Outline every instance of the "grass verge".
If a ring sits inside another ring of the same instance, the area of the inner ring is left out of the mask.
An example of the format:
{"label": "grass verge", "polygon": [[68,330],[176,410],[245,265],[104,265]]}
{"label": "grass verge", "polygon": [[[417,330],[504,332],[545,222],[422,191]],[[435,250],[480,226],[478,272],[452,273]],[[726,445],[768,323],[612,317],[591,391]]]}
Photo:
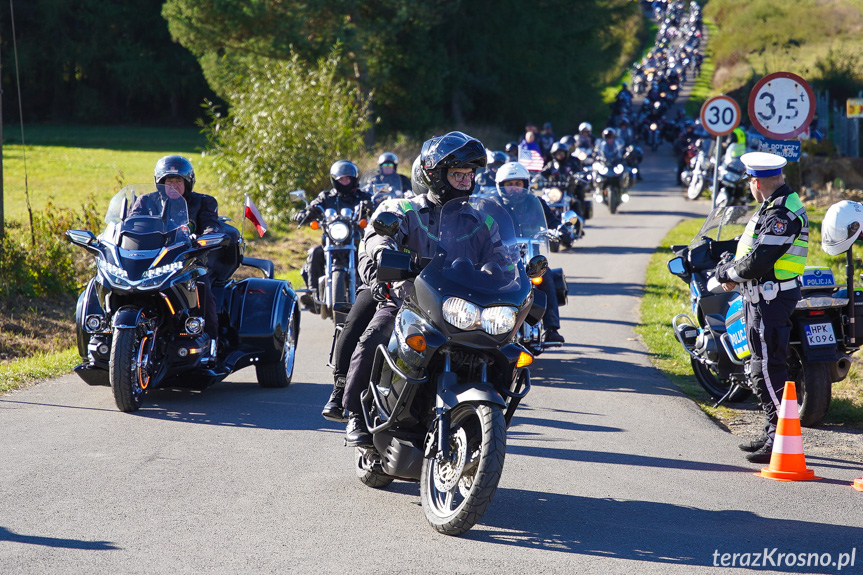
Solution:
{"label": "grass verge", "polygon": [[[674,244],[688,244],[701,227],[702,219],[685,220],[668,233],[652,256],[647,270],[644,295],[641,305],[641,324],[635,329],[650,351],[654,365],[708,414],[723,421],[734,420],[739,412],[732,407],[714,408],[712,400],[697,382],[692,372],[689,356],[682,348],[672,333],[671,318],[680,313],[690,313],[689,291],[687,285],[668,272],[666,265],[673,255],[669,247]],[[863,429],[863,367],[859,353],[854,355],[854,366],[846,380],[833,384],[833,400],[825,422],[840,423]],[[811,221],[808,265],[826,265],[832,268],[839,279],[844,277],[841,258],[831,258],[820,250],[820,223],[826,209],[806,207]],[[855,247],[855,255],[863,255],[863,247]]]}
{"label": "grass verge", "polygon": [[0,393],[7,392],[38,381],[66,374],[80,361],[77,352],[76,345],[60,352],[39,353],[4,364],[0,364]]}

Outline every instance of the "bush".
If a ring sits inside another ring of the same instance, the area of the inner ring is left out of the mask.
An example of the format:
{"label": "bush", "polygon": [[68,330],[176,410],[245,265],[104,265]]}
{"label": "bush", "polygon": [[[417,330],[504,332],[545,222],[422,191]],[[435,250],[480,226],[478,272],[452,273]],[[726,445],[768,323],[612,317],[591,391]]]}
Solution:
{"label": "bush", "polygon": [[0,298],[22,295],[30,297],[47,297],[77,293],[81,286],[92,276],[91,257],[68,242],[64,236],[67,229],[88,229],[95,232],[99,232],[100,222],[93,198],[89,198],[82,206],[81,214],[76,214],[72,210],[57,208],[50,198],[42,214],[34,214],[32,234],[18,221],[6,221],[6,234],[0,240]]}
{"label": "bush", "polygon": [[215,166],[222,188],[251,195],[267,222],[285,221],[290,215],[291,201],[288,192],[302,187],[311,194],[330,187],[328,168],[335,160],[356,157],[363,149],[364,134],[369,127],[367,103],[353,84],[338,78],[340,52],[335,51],[311,69],[296,56],[289,60],[262,60],[242,82],[237,82],[229,97],[231,111],[224,117],[214,105],[209,108],[210,123],[204,127],[215,159]]}

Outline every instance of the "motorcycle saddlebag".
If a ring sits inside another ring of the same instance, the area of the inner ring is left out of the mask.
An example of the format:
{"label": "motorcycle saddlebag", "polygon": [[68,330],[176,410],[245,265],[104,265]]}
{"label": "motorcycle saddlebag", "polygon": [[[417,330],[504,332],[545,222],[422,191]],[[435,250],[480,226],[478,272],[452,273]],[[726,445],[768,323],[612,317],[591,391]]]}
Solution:
{"label": "motorcycle saddlebag", "polygon": [[566,282],[565,277],[561,268],[557,268],[555,269],[549,269],[548,272],[553,280],[557,297],[558,305],[563,306],[567,304],[568,286]]}
{"label": "motorcycle saddlebag", "polygon": [[229,313],[232,327],[236,329],[239,342],[257,347],[277,360],[281,351],[276,335],[284,332],[297,309],[297,298],[289,283],[284,281],[264,278],[248,278],[234,283],[229,302]]}

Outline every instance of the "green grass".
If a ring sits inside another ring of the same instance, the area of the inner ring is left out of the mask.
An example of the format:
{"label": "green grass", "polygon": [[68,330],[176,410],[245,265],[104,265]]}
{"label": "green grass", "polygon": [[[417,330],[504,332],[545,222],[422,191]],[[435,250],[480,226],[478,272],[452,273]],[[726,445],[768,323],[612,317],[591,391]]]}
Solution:
{"label": "green grass", "polygon": [[49,353],[41,353],[5,364],[0,364],[0,393],[16,389],[34,381],[55,377],[67,373],[80,361],[75,345],[61,352]]}
{"label": "green grass", "polygon": [[[641,303],[641,323],[636,329],[650,351],[654,365],[663,372],[707,413],[727,419],[734,419],[736,411],[727,407],[712,408],[713,402],[697,382],[692,372],[689,356],[682,348],[674,336],[671,327],[671,318],[680,313],[691,314],[688,286],[667,270],[667,263],[673,256],[669,246],[676,244],[687,244],[698,231],[703,219],[693,219],[682,222],[665,237],[651,259],[647,270],[644,296]],[[859,369],[854,368],[845,381],[833,384],[833,401],[825,421],[863,426],[863,381]],[[837,282],[844,283],[844,258],[827,256],[820,248],[820,223],[826,210],[806,208],[811,221],[808,265],[827,265],[837,274]],[[863,246],[855,245],[854,250],[855,257],[863,257]]]}

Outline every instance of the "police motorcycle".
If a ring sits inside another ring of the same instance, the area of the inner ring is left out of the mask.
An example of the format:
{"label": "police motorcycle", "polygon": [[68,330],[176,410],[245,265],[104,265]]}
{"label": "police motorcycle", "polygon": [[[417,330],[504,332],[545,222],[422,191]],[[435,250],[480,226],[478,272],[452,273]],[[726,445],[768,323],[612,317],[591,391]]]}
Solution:
{"label": "police motorcycle", "polygon": [[[291,382],[300,323],[298,300],[289,282],[275,280],[272,261],[244,257],[242,238],[235,244],[228,234],[191,235],[186,201],[171,188],[150,183],[125,186],[112,198],[106,214],[104,230],[98,237],[88,230],[68,230],[65,237],[94,256],[97,273],[79,297],[76,309],[77,347],[82,362],[73,369],[88,385],[110,385],[117,407],[126,413],[140,409],[148,391],[160,387],[183,387],[201,389],[218,382],[237,370],[254,364],[259,385],[269,388],[287,387]],[[206,272],[205,261],[219,257],[211,277],[223,345],[219,345],[206,334],[204,312],[196,280]],[[259,269],[266,277],[234,280],[231,276],[242,265]]]}
{"label": "police motorcycle", "polygon": [[606,158],[600,154],[592,165],[592,179],[594,187],[594,202],[607,205],[610,214],[615,214],[620,205],[629,201],[627,190],[631,188],[634,182],[635,176],[633,169],[626,165],[621,158]]}
{"label": "police motorcycle", "polygon": [[[744,371],[744,361],[750,354],[744,320],[743,298],[739,291],[725,292],[713,275],[723,252],[735,252],[737,242],[756,207],[744,206],[717,206],[707,217],[702,227],[688,246],[677,245],[670,247],[676,256],[668,262],[668,270],[690,286],[691,315],[682,312],[672,319],[672,327],[677,340],[689,355],[695,378],[718,405],[726,401],[741,401],[751,394]],[[807,266],[799,280],[803,296],[791,318],[793,326],[787,365],[789,379],[796,382],[800,421],[803,426],[814,426],[821,422],[829,407],[833,383],[846,377],[852,364],[848,355],[857,349],[848,344],[843,314],[848,305],[847,295],[837,292],[833,274],[828,268]],[[770,293],[766,283],[761,291]]]}
{"label": "police motorcycle", "polygon": [[[506,192],[505,198],[496,192],[474,196],[494,202],[501,206],[509,215],[515,230],[516,239],[522,263],[526,266],[537,256],[545,256],[549,249],[550,242],[560,242],[560,237],[565,231],[549,229],[540,200],[528,189]],[[547,342],[543,340],[544,328],[542,319],[534,324],[527,321],[521,325],[518,336],[518,342],[530,351],[536,358],[546,349],[562,346],[557,342]],[[547,280],[553,282],[559,306],[566,305],[568,292],[562,268],[548,270],[544,275],[530,280],[537,287]],[[573,219],[579,217],[571,211],[563,215]],[[569,222],[563,222],[560,227],[564,228]]]}
{"label": "police motorcycle", "polygon": [[[378,281],[398,281],[415,278],[413,289],[398,313],[389,344],[376,349],[370,385],[362,394],[362,411],[375,447],[356,448],[356,472],[362,483],[373,488],[384,488],[396,480],[419,481],[422,508],[430,525],[440,533],[459,536],[477,524],[490,504],[502,473],[506,447],[506,430],[520,401],[529,393],[531,354],[514,341],[524,321],[537,322],[544,312],[544,298],[533,289],[529,278],[542,276],[548,265],[547,258],[538,255],[524,267],[510,218],[497,203],[475,197],[448,201],[441,210],[440,244],[434,257],[418,263],[412,254],[394,250],[383,250],[377,273]],[[500,241],[492,258],[470,253],[489,228],[499,230]],[[378,213],[373,222],[376,232],[392,237],[397,233],[399,222],[393,214]]]}
{"label": "police motorcycle", "polygon": [[[313,295],[315,309],[323,319],[332,318],[336,325],[343,324],[356,298],[357,266],[357,247],[367,223],[364,214],[366,208],[364,204],[359,204],[351,208],[317,210],[309,226],[315,230],[322,229],[323,245],[325,260],[325,273],[319,278],[317,288]],[[305,199],[305,190],[297,190],[289,193],[295,198],[303,201],[308,209],[310,203]]]}

